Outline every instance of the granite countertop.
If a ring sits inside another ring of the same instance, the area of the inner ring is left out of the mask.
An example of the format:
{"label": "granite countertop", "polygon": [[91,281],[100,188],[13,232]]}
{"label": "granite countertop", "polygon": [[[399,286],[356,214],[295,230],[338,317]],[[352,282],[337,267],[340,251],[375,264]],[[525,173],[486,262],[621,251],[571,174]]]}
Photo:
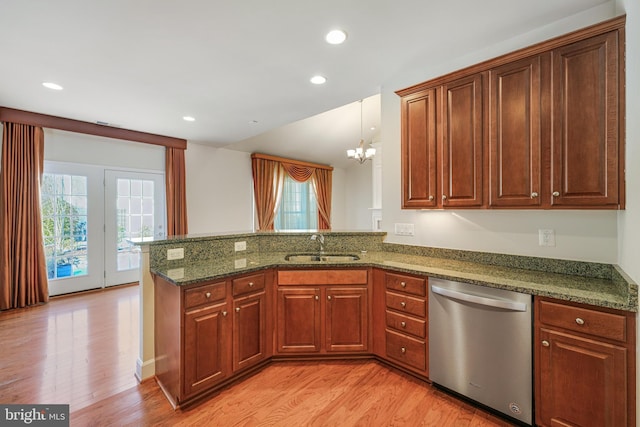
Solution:
{"label": "granite countertop", "polygon": [[191,262],[153,269],[150,271],[179,286],[192,285],[201,282],[220,279],[230,276],[274,267],[283,268],[301,268],[305,267],[320,268],[378,267],[401,272],[425,275],[525,293],[634,312],[638,310],[637,297],[637,286],[633,284],[621,284],[619,281],[529,270],[519,268],[503,267],[485,264],[382,251],[378,252],[358,253],[360,260],[354,261],[330,262],[298,261],[294,262],[285,260],[286,253],[281,252],[261,253],[252,253],[234,257],[220,258],[215,261]]}

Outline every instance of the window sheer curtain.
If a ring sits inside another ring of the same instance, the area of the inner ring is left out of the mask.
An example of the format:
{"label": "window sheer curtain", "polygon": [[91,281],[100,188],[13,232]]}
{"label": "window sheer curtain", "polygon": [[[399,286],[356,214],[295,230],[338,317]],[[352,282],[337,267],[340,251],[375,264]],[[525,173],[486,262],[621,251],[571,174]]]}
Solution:
{"label": "window sheer curtain", "polygon": [[299,182],[305,182],[311,179],[318,205],[318,230],[329,230],[331,226],[331,219],[332,167],[253,153],[252,158],[252,165],[254,185],[254,191],[258,221],[258,230],[273,230],[275,216],[282,192],[283,173],[287,173],[290,177]]}
{"label": "window sheer curtain", "polygon": [[41,127],[5,122],[3,127],[2,152],[0,171],[0,310],[23,307],[48,302],[48,283],[42,233],[40,202],[40,187],[44,163],[44,135]]}
{"label": "window sheer curtain", "polygon": [[185,150],[180,148],[167,147],[165,155],[165,170],[166,192],[167,218],[167,236],[182,235],[188,234],[186,198],[186,181]]}

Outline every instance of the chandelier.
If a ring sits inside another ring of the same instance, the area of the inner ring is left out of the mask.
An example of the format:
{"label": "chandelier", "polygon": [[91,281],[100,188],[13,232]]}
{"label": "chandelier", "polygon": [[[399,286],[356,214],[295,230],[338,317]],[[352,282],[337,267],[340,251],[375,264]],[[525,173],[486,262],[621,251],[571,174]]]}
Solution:
{"label": "chandelier", "polygon": [[375,155],[376,149],[370,146],[365,149],[364,145],[363,130],[363,109],[362,105],[363,101],[360,99],[360,132],[361,136],[359,144],[357,148],[347,150],[347,157],[356,160],[361,164],[370,159]]}

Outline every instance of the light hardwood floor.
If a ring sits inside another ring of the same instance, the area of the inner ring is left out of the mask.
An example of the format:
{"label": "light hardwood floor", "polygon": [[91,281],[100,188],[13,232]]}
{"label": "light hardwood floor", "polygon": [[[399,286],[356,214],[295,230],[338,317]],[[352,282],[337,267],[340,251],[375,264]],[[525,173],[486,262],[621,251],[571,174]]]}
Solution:
{"label": "light hardwood floor", "polygon": [[249,378],[231,385],[200,403],[184,410],[174,411],[153,379],[138,384],[133,376],[138,349],[138,287],[123,287],[54,299],[48,305],[0,313],[0,403],[70,403],[72,426],[320,426],[506,426],[510,424],[403,373],[371,360],[343,362],[276,362]]}

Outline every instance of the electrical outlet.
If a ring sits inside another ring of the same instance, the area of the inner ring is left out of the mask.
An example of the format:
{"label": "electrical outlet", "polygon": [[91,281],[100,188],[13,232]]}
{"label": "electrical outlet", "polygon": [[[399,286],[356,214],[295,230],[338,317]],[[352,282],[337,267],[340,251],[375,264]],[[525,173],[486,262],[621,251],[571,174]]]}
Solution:
{"label": "electrical outlet", "polygon": [[244,268],[247,266],[247,262],[246,258],[243,258],[239,259],[235,259],[234,262],[234,266],[236,269],[240,268]]}
{"label": "electrical outlet", "polygon": [[167,272],[168,277],[174,280],[184,279],[184,268],[178,268],[176,269],[169,269]]}
{"label": "electrical outlet", "polygon": [[410,236],[414,236],[414,224],[410,223],[395,223],[395,235]]}
{"label": "electrical outlet", "polygon": [[240,242],[235,242],[235,245],[234,245],[236,253],[238,251],[242,251],[246,250],[246,241],[238,241]]}
{"label": "electrical outlet", "polygon": [[174,260],[183,259],[184,257],[184,248],[176,248],[172,249],[168,249],[167,252],[167,260]]}
{"label": "electrical outlet", "polygon": [[539,246],[547,246],[551,247],[555,246],[555,231],[552,229],[539,229]]}

